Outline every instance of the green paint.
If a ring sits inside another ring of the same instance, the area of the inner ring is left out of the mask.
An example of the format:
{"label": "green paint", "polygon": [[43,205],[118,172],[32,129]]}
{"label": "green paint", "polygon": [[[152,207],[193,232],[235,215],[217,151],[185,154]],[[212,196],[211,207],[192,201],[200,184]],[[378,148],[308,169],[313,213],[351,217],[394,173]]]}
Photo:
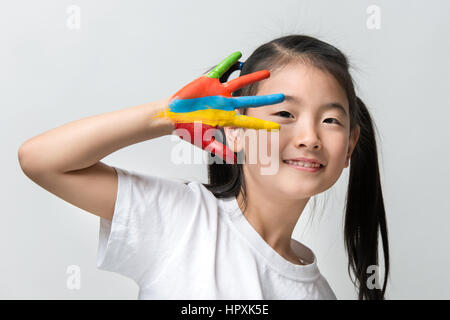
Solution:
{"label": "green paint", "polygon": [[212,78],[219,78],[235,63],[241,58],[242,54],[238,51],[233,53],[226,58],[221,62],[211,71],[207,74],[207,77]]}

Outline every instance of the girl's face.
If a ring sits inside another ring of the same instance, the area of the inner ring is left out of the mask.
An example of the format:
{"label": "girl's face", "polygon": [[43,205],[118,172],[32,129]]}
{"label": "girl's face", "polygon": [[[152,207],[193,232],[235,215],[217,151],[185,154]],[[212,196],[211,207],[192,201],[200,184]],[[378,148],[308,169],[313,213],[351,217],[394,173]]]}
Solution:
{"label": "girl's face", "polygon": [[[273,72],[269,78],[259,82],[257,95],[264,95],[278,93],[285,93],[285,98],[284,102],[274,105],[247,109],[247,116],[279,123],[281,127],[279,133],[264,132],[251,129],[239,129],[225,128],[229,145],[237,151],[241,150],[245,145],[246,160],[243,166],[246,182],[254,188],[270,189],[271,194],[294,200],[307,198],[324,191],[331,187],[338,179],[344,168],[348,167],[350,157],[359,136],[359,126],[350,134],[349,106],[345,92],[333,76],[309,64],[295,63]],[[313,172],[299,169],[288,164],[286,160],[300,157],[316,159],[324,166],[317,171]],[[269,165],[258,151],[257,163],[248,163],[250,148],[248,144],[251,139],[244,138],[252,133],[258,137],[259,145],[259,151],[262,144],[266,144],[267,151],[263,156],[270,159]],[[275,164],[278,170],[267,170],[267,168]],[[239,137],[238,142],[232,139],[233,133]],[[279,139],[270,139],[273,134],[279,135]],[[270,174],[261,174],[264,167]]]}

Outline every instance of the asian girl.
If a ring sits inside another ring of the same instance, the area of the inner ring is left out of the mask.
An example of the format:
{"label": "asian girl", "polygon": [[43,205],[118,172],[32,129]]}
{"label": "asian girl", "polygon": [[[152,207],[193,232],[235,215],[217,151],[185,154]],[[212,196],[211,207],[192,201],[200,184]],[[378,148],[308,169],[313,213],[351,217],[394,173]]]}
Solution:
{"label": "asian girl", "polygon": [[[349,259],[349,267],[354,273],[360,299],[384,299],[389,271],[389,254],[386,220],[378,166],[376,140],[370,115],[364,103],[356,95],[346,57],[336,48],[320,40],[305,35],[290,35],[273,40],[257,48],[244,63],[236,62],[224,73],[212,75],[220,80],[215,84],[221,91],[234,87],[231,99],[222,101],[264,101],[256,107],[236,108],[237,119],[256,119],[265,125],[276,124],[280,128],[277,140],[267,139],[270,160],[279,164],[276,171],[267,175],[261,174],[262,163],[212,163],[208,165],[209,183],[192,182],[185,184],[109,166],[100,160],[111,153],[129,145],[173,133],[178,123],[172,119],[155,117],[172,105],[170,98],[75,121],[43,133],[26,141],[19,149],[18,156],[23,171],[30,179],[67,202],[100,217],[100,230],[98,267],[130,277],[140,286],[140,299],[182,298],[202,299],[336,299],[335,295],[318,269],[315,255],[310,249],[291,238],[295,226],[310,198],[332,187],[346,167],[350,170],[345,216],[344,240]],[[253,127],[227,125],[220,129],[225,147],[235,154],[249,156],[244,134]],[[378,235],[380,231],[384,254],[385,278],[381,289],[367,287],[368,267],[378,264]],[[242,80],[227,82],[229,74],[240,69]],[[278,99],[281,91],[285,99]],[[270,71],[270,77],[262,70]]]}

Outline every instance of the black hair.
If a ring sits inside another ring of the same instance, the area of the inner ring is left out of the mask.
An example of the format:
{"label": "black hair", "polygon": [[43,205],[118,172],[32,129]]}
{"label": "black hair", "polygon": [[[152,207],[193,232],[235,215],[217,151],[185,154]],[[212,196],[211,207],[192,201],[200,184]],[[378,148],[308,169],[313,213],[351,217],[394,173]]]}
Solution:
{"label": "black hair", "polygon": [[[332,75],[344,90],[348,98],[350,115],[350,130],[360,126],[360,135],[350,159],[350,170],[345,209],[344,240],[345,248],[348,255],[348,273],[355,287],[359,288],[358,297],[362,300],[371,300],[384,299],[389,271],[389,251],[387,226],[378,163],[377,149],[373,121],[366,106],[360,98],[356,96],[353,80],[350,74],[348,60],[344,54],[334,46],[312,37],[304,35],[287,35],[273,40],[258,47],[248,58],[244,63],[237,62],[220,78],[220,82],[226,82],[231,74],[242,67],[240,76],[261,70],[268,70],[272,72],[292,62],[301,62],[308,63]],[[242,164],[235,164],[217,163],[212,160],[208,166],[209,183],[203,185],[218,198],[237,197],[241,192],[244,203],[244,213],[247,204],[245,183]],[[376,285],[370,288],[367,283],[369,279],[368,266],[378,266],[378,232],[380,232],[383,246],[384,258],[384,281],[381,289]],[[233,92],[232,96],[245,96],[256,95],[258,88],[258,81]],[[222,127],[220,138],[226,136]],[[351,271],[355,274],[356,279],[352,279]],[[226,138],[222,141],[226,146]],[[245,108],[242,114],[247,114]]]}

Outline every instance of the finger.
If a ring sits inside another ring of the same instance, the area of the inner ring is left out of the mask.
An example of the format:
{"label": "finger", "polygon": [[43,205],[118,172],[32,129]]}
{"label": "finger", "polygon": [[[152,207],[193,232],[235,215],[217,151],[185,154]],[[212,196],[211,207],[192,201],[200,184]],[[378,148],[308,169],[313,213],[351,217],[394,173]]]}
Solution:
{"label": "finger", "polygon": [[274,122],[263,120],[256,118],[250,117],[243,115],[236,115],[233,122],[233,126],[245,128],[256,129],[275,130],[280,129],[280,124]]}
{"label": "finger", "polygon": [[208,96],[199,98],[185,99],[176,99],[170,103],[170,111],[177,113],[182,113],[208,109],[216,109],[228,111],[232,111],[236,108],[233,98],[223,97],[225,96]]}
{"label": "finger", "polygon": [[219,96],[208,96],[199,98],[185,99],[177,99],[173,100],[170,104],[170,111],[176,113],[181,113],[192,112],[202,110],[211,109],[227,111],[233,111],[238,108],[241,103],[239,103],[238,97],[226,97],[218,95]]}
{"label": "finger", "polygon": [[226,87],[231,91],[229,92],[233,92],[252,83],[265,79],[269,77],[270,77],[270,72],[267,70],[263,70],[255,72],[254,72],[237,78],[230,81],[223,85]]}
{"label": "finger", "polygon": [[219,78],[236,62],[237,62],[242,55],[240,51],[233,53],[227,57],[221,62],[211,71],[206,75],[207,77],[212,78]]}
{"label": "finger", "polygon": [[228,147],[214,139],[212,139],[210,143],[208,145],[204,150],[210,152],[224,160],[227,164],[235,164],[236,162],[236,156],[233,151],[231,151]]}
{"label": "finger", "polygon": [[[182,139],[204,150],[212,141],[211,139],[215,139],[211,133],[215,132],[218,128],[196,121],[198,122],[184,123],[176,123],[175,126],[176,134]],[[210,136],[205,140],[205,134],[208,130],[212,130],[209,135]],[[186,131],[180,131],[180,129],[184,129]]]}
{"label": "finger", "polygon": [[168,111],[163,115],[176,123],[193,123],[196,121],[204,123],[211,126],[228,126],[232,125],[236,114],[235,110],[229,111],[220,110],[214,109],[208,109],[204,110],[200,110],[191,112],[181,113],[176,113]]}
{"label": "finger", "polygon": [[184,129],[186,132],[179,131],[176,133],[183,133],[178,136],[188,142],[206,151],[214,154],[224,160],[227,164],[232,164],[236,163],[236,157],[233,151],[231,151],[228,147],[217,141],[213,135],[213,132],[217,130],[217,127],[210,126],[203,123],[195,122],[197,123],[177,123],[175,126],[176,130]]}
{"label": "finger", "polygon": [[232,98],[235,99],[234,103],[236,108],[241,108],[256,107],[275,104],[282,102],[283,102],[285,97],[284,94],[270,94],[272,95],[250,96],[236,97]]}
{"label": "finger", "polygon": [[212,109],[208,109],[206,110],[202,110],[184,113],[176,113],[168,111],[161,115],[161,117],[169,118],[178,125],[192,123],[197,121],[213,127],[218,126],[222,127],[233,126],[255,129],[267,129],[265,130],[279,129],[280,125],[277,123],[263,120],[242,115],[237,115],[235,111],[227,111]]}

